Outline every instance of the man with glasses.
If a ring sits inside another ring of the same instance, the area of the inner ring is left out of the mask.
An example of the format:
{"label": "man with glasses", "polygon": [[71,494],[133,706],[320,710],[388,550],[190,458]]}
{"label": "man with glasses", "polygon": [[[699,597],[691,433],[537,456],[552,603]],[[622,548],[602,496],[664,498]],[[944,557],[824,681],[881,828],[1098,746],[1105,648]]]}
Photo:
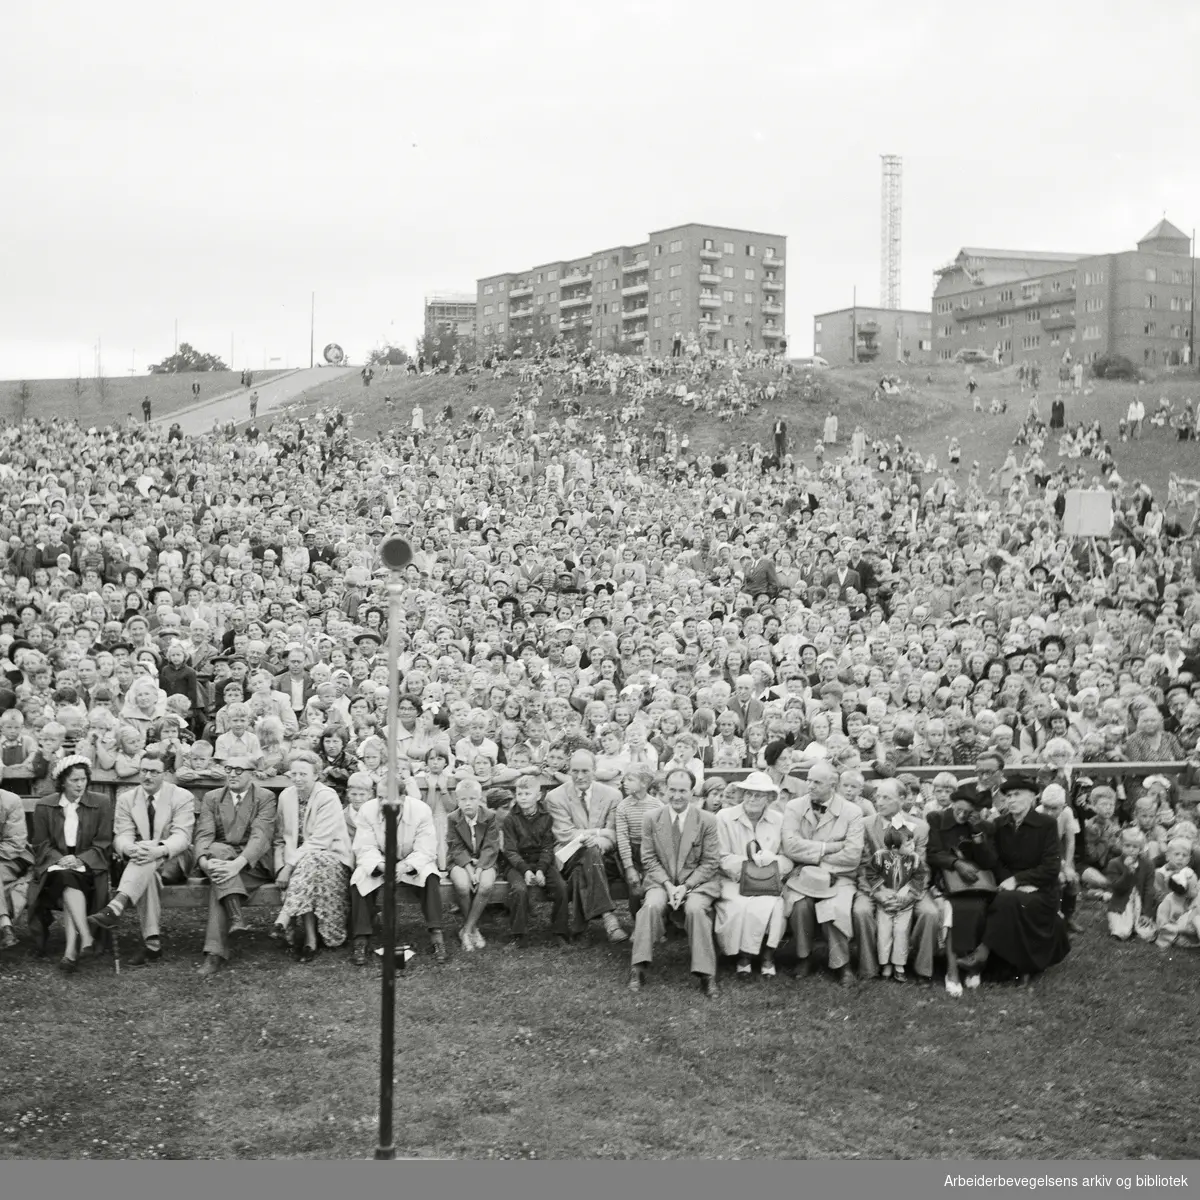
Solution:
{"label": "man with glasses", "polygon": [[114,930],[129,907],[137,910],[143,943],[125,960],[132,966],[158,961],[162,955],[160,932],[161,891],[164,885],[185,882],[193,862],[191,843],[196,810],[192,793],[164,780],[164,760],[146,753],[140,763],[140,784],[117,795],[113,827],[113,851],[126,861],[115,896],[109,904],[88,919],[96,928]]}

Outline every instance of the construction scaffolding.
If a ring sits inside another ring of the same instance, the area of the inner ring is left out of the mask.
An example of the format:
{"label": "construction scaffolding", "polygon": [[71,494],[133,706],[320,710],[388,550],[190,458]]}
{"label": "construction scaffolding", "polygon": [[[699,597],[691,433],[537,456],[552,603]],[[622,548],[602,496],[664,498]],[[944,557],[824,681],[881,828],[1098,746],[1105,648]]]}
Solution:
{"label": "construction scaffolding", "polygon": [[901,226],[902,204],[902,158],[897,155],[882,155],[881,245],[880,308],[896,310],[901,309]]}

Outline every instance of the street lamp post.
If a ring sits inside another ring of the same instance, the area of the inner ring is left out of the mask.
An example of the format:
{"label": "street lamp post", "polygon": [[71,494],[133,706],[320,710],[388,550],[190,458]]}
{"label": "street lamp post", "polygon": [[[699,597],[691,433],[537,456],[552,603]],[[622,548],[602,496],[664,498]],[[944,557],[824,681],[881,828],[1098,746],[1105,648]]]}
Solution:
{"label": "street lamp post", "polygon": [[398,822],[401,803],[399,792],[397,735],[398,713],[400,630],[402,618],[401,600],[404,587],[401,572],[412,560],[412,547],[400,536],[391,536],[380,545],[381,560],[391,573],[387,586],[388,602],[388,657],[389,685],[386,796],[382,805],[385,828],[384,866],[382,905],[383,940],[381,1002],[379,1116],[378,1144],[373,1157],[377,1160],[395,1159],[393,1124],[394,1101],[395,997],[395,878],[398,854]]}

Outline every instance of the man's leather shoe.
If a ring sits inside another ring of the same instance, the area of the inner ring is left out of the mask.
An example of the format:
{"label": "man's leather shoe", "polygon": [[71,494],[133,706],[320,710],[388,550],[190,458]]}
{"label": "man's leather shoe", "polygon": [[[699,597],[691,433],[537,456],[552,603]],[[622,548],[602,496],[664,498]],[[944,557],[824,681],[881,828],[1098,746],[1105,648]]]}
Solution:
{"label": "man's leather shoe", "polygon": [[444,964],[447,960],[447,954],[443,935],[440,930],[432,934],[432,952],[437,963]]}
{"label": "man's leather shoe", "polygon": [[126,961],[129,966],[139,966],[160,961],[163,954],[162,948],[152,949],[141,942],[130,953]]}
{"label": "man's leather shoe", "polygon": [[352,963],[357,967],[364,967],[367,963],[368,940],[364,937],[355,937],[352,952]]}
{"label": "man's leather shoe", "polygon": [[231,920],[228,929],[228,936],[232,938],[238,938],[248,933],[249,928],[240,912],[237,916]]}
{"label": "man's leather shoe", "polygon": [[96,928],[106,931],[111,931],[119,926],[121,914],[117,912],[109,905],[96,912],[91,914],[87,918],[89,923]]}
{"label": "man's leather shoe", "polygon": [[644,982],[644,972],[642,968],[634,966],[631,970],[628,985],[628,990],[632,992],[637,993],[642,990]]}
{"label": "man's leather shoe", "polygon": [[701,988],[704,995],[710,999],[716,998],[719,993],[717,982],[715,976],[702,976],[701,981]]}
{"label": "man's leather shoe", "polygon": [[11,925],[5,925],[0,931],[0,950],[6,950],[16,948],[18,944],[18,939]]}
{"label": "man's leather shoe", "polygon": [[855,987],[857,980],[853,970],[848,964],[840,969],[838,983],[844,989],[851,989]]}
{"label": "man's leather shoe", "polygon": [[225,960],[218,955],[212,954],[206,954],[204,962],[199,969],[198,973],[201,978],[210,978],[214,976],[225,967]]}

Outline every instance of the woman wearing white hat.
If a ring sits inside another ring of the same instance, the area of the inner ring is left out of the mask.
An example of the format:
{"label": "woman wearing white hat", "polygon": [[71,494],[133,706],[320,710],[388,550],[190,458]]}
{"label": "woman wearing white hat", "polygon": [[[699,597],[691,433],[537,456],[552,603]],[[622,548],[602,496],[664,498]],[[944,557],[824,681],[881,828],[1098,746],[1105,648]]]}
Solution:
{"label": "woman wearing white hat", "polygon": [[761,953],[761,972],[766,978],[775,976],[774,954],[785,930],[783,884],[794,863],[781,852],[782,814],[772,803],[780,790],[768,774],[756,771],[749,774],[734,791],[741,801],[716,814],[721,858],[721,894],[715,906],[714,932],[721,954],[737,955],[737,975],[750,976],[752,969],[751,959]]}

